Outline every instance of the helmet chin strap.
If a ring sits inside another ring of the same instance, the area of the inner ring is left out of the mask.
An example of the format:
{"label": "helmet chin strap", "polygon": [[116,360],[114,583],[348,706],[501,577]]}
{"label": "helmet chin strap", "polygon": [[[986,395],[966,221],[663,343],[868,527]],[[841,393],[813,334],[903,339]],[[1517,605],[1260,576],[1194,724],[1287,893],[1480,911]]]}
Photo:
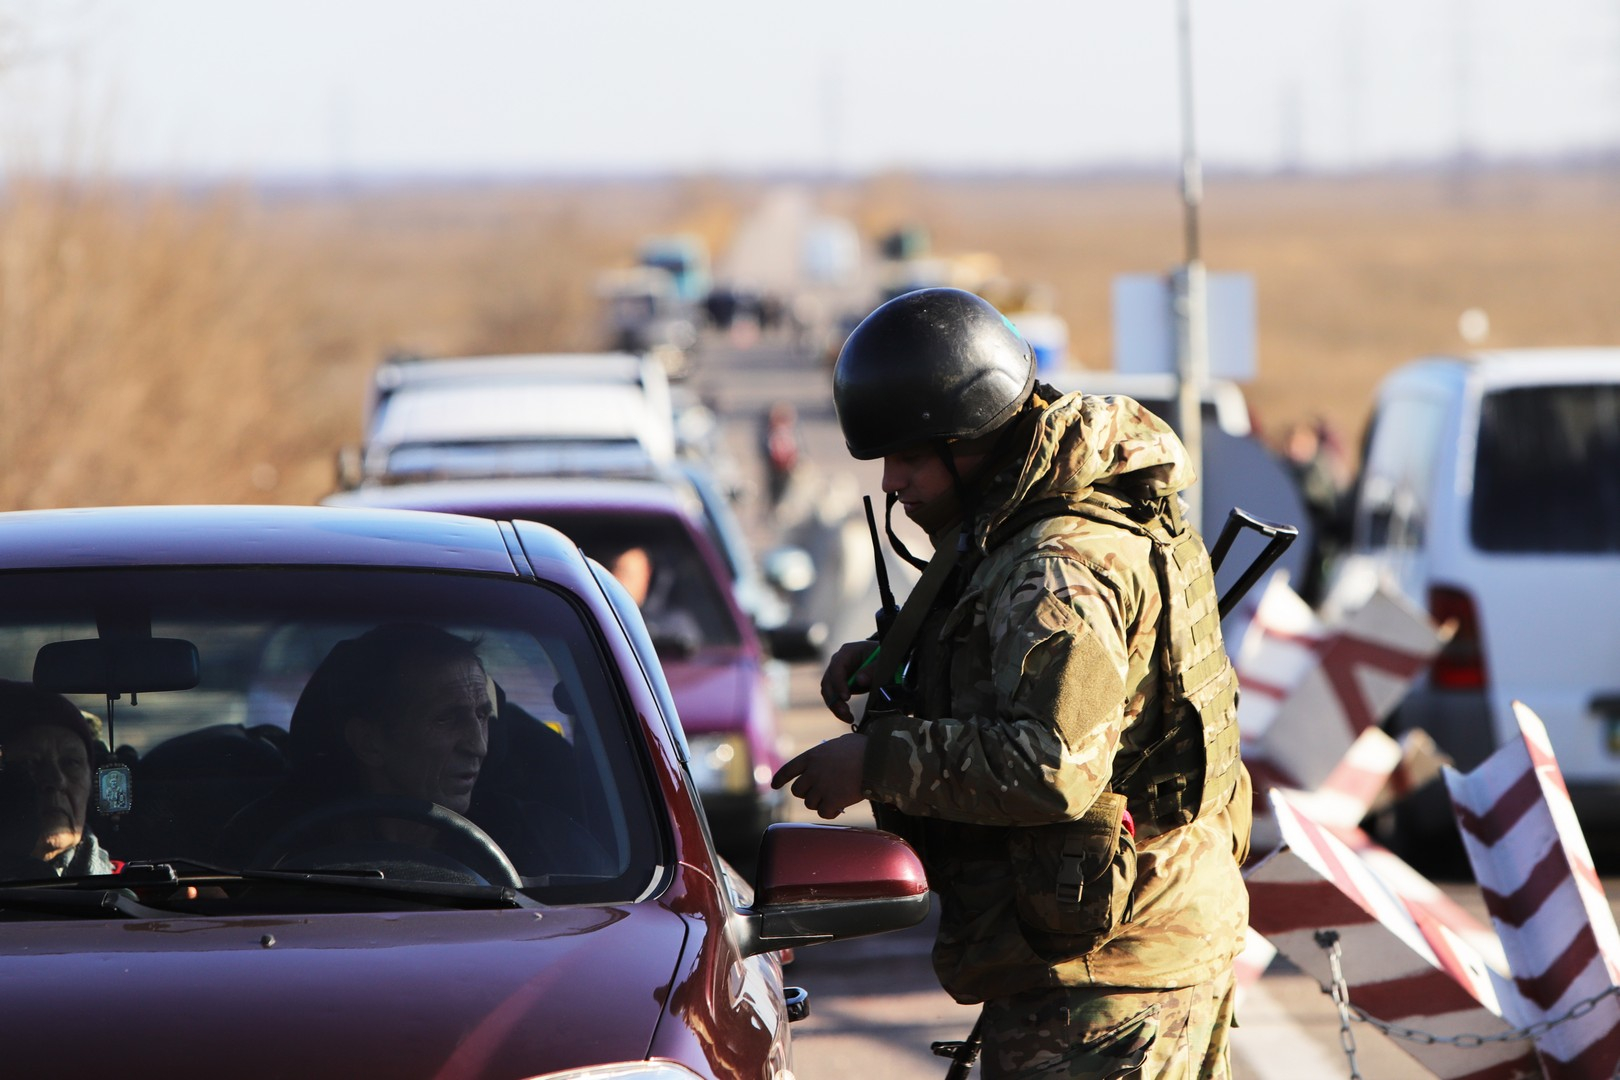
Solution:
{"label": "helmet chin strap", "polygon": [[927,560],[920,559],[911,553],[892,528],[892,511],[898,500],[898,492],[889,492],[886,497],[885,512],[885,531],[892,548],[898,556],[916,569],[921,570],[927,567]]}
{"label": "helmet chin strap", "polygon": [[[1021,408],[1013,419],[982,440],[987,443],[974,476],[975,485],[961,475],[952,447],[952,439],[935,438],[931,444],[952,480],[952,496],[956,503],[955,512],[965,523],[970,520],[984,494],[983,485],[988,471],[995,469],[1018,425],[1018,421],[1026,412]],[[892,529],[892,512],[899,495],[891,491],[886,497],[885,514],[885,530],[894,552],[919,571],[928,565],[927,561],[912,555]]]}

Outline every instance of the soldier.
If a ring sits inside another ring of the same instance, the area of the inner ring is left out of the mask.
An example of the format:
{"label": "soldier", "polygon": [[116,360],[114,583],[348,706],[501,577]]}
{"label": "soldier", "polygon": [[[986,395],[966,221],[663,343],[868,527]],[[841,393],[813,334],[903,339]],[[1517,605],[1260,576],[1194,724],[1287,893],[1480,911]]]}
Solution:
{"label": "soldier", "polygon": [[1227,1077],[1234,960],[1246,934],[1247,893],[1238,868],[1247,853],[1251,807],[1235,716],[1236,679],[1222,644],[1212,571],[1204,542],[1181,516],[1178,492],[1194,481],[1183,446],[1163,421],[1129,398],[1061,395],[1035,380],[1035,356],[1010,322],[985,301],[961,290],[928,288],[891,299],[857,326],[836,362],[834,403],[848,449],[856,459],[883,459],[883,489],[932,539],[936,551],[884,639],[847,644],[834,655],[822,680],[822,696],[834,715],[853,724],[850,695],[871,691],[859,730],[827,741],[789,761],[774,778],[824,818],[871,799],[880,826],[901,833],[918,849],[943,908],[933,962],[943,987],[961,1003],[981,1003],[985,1077]]}

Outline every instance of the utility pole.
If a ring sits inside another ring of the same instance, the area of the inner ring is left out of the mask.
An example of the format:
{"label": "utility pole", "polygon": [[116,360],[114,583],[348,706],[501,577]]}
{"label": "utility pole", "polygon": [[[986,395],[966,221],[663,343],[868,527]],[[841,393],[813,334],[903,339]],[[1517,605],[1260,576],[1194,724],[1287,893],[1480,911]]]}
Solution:
{"label": "utility pole", "polygon": [[1199,482],[1182,493],[1188,504],[1189,518],[1199,530],[1205,531],[1202,516],[1202,391],[1208,379],[1207,277],[1201,258],[1199,232],[1199,211],[1202,198],[1202,178],[1195,137],[1190,0],[1178,0],[1178,21],[1182,123],[1181,189],[1184,208],[1186,262],[1175,276],[1174,302],[1177,332],[1177,428]]}

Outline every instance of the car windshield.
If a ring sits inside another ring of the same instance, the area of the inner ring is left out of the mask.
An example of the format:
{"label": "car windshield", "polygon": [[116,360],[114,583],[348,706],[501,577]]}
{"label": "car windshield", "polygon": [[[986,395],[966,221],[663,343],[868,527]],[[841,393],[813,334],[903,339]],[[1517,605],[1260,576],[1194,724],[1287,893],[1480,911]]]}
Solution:
{"label": "car windshield", "polygon": [[1486,394],[1482,402],[1471,514],[1471,532],[1475,545],[1484,551],[1539,553],[1620,553],[1620,385],[1549,385]]}
{"label": "car windshield", "polygon": [[237,890],[220,874],[196,902],[297,908],[315,902],[308,888],[289,899],[277,878],[317,877],[441,894],[494,890],[547,903],[628,901],[646,893],[660,863],[657,823],[639,740],[605,651],[575,604],[549,587],[494,578],[426,572],[232,568],[35,572],[0,575],[0,875],[14,883],[136,871],[259,870],[253,889]]}

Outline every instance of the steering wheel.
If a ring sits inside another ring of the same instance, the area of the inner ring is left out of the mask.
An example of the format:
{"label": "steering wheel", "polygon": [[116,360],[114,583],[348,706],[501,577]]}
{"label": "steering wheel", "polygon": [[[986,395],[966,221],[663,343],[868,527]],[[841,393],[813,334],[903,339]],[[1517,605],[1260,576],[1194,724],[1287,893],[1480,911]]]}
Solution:
{"label": "steering wheel", "polygon": [[253,864],[271,866],[305,846],[299,843],[317,832],[347,821],[365,818],[389,818],[433,827],[446,837],[454,855],[466,863],[466,868],[490,883],[518,889],[524,888],[521,876],[503,850],[483,829],[457,812],[428,800],[404,796],[369,794],[354,796],[322,804],[300,815],[280,829],[265,842],[254,856]]}

